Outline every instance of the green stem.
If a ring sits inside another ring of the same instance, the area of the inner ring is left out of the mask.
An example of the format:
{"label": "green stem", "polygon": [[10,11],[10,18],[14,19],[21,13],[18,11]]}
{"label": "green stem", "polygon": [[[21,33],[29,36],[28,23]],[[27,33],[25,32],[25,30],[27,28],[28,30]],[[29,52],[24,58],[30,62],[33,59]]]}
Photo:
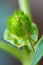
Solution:
{"label": "green stem", "polygon": [[28,0],[18,0],[19,6],[22,11],[26,14],[27,14],[30,20],[33,21],[31,15],[31,13],[30,8],[28,4],[29,4]]}
{"label": "green stem", "polygon": [[6,43],[0,41],[0,49],[7,51],[9,53],[21,61],[22,61],[22,54],[21,50],[14,47]]}
{"label": "green stem", "polygon": [[[20,49],[14,47],[9,44],[5,43],[4,42],[0,41],[0,49],[7,51],[9,53],[21,61],[23,65],[31,65],[31,62],[33,57],[33,52],[31,52],[29,51],[30,53],[28,54],[28,49],[27,46],[24,47],[24,50],[21,51]],[[26,50],[26,53],[25,53]],[[25,50],[25,49],[27,49]],[[24,52],[23,52],[24,51]]]}
{"label": "green stem", "polygon": [[24,52],[27,56],[31,51],[28,47],[27,45],[23,46],[22,48],[23,54]]}
{"label": "green stem", "polygon": [[25,46],[22,47],[23,55],[23,59],[22,64],[25,65],[31,65],[34,54],[34,53],[29,47],[25,45]]}
{"label": "green stem", "polygon": [[32,47],[34,54],[35,52],[35,50],[33,44],[31,42],[31,47]]}

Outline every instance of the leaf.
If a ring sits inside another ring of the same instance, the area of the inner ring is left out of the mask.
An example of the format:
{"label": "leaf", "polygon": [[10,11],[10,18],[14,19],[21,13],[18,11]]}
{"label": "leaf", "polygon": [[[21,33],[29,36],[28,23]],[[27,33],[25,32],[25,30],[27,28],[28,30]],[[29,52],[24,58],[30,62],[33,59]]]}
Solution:
{"label": "leaf", "polygon": [[29,20],[28,16],[26,15],[21,11],[16,11],[12,17],[13,18],[8,19],[7,25],[7,29],[13,34],[14,34],[19,37],[22,37],[26,35],[29,30],[30,33],[31,26],[31,22]]}
{"label": "leaf", "polygon": [[23,13],[25,12],[20,11],[16,11],[11,18],[10,16],[9,19],[8,18],[6,29],[4,33],[4,39],[16,46],[19,47],[23,47],[21,46],[28,45],[29,43],[33,43],[37,41],[38,37],[38,31],[37,27],[35,23],[29,20],[28,16],[25,14]]}
{"label": "leaf", "polygon": [[24,38],[22,38],[22,39],[11,33],[6,29],[4,33],[4,40],[5,40],[9,42],[13,45],[19,48],[25,45],[28,45],[30,43],[28,39]]}
{"label": "leaf", "polygon": [[33,44],[34,43],[38,40],[38,29],[35,23],[32,22],[31,25],[31,32],[29,36],[30,36],[30,40]]}
{"label": "leaf", "polygon": [[43,56],[43,36],[42,36],[38,43],[37,51],[36,52],[33,59],[32,65],[36,65]]}

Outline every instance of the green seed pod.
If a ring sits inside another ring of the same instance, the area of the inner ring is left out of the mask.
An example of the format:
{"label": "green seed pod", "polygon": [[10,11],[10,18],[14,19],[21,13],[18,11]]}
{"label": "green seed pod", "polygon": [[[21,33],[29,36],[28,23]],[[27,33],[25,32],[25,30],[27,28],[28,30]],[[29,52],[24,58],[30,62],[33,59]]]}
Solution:
{"label": "green seed pod", "polygon": [[5,27],[7,27],[4,34],[4,39],[16,46],[19,47],[23,47],[21,46],[27,45],[32,42],[33,43],[37,41],[38,37],[38,30],[36,24],[35,24],[29,20],[28,16],[26,15],[21,11],[16,11],[12,17],[9,17],[8,21],[7,22],[7,26]]}

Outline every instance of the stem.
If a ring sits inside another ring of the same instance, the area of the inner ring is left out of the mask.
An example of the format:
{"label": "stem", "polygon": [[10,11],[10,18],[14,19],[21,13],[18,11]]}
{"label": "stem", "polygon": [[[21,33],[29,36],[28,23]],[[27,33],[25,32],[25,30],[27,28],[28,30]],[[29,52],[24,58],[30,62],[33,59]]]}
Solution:
{"label": "stem", "polygon": [[22,47],[22,51],[27,55],[32,51],[27,47],[29,46],[26,45]]}
{"label": "stem", "polygon": [[28,5],[29,4],[28,0],[18,0],[19,6],[22,11],[26,14],[27,14],[30,20],[32,21],[31,13],[30,8]]}
{"label": "stem", "polygon": [[18,49],[6,43],[0,41],[0,49],[7,51],[9,53],[21,61],[22,59],[22,54],[21,50]]}
{"label": "stem", "polygon": [[23,55],[23,60],[22,64],[25,65],[31,65],[34,54],[32,50],[31,51],[29,47],[25,45],[25,46],[22,47]]}
{"label": "stem", "polygon": [[31,65],[34,55],[34,53],[32,52],[27,53],[29,54],[24,54],[24,56],[22,64],[25,65]]}
{"label": "stem", "polygon": [[35,50],[32,43],[31,44],[33,51],[34,53],[35,51]]}

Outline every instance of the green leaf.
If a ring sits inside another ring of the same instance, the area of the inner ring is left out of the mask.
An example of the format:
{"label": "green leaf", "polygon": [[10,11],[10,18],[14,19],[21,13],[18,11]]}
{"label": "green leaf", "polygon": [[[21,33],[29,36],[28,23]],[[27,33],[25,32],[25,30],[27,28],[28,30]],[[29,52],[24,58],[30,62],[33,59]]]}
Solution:
{"label": "green leaf", "polygon": [[32,44],[33,43],[37,41],[38,39],[38,29],[35,23],[32,22],[31,25],[31,32],[29,36],[30,36],[30,40]]}
{"label": "green leaf", "polygon": [[19,37],[22,37],[27,34],[25,33],[28,33],[28,31],[31,32],[29,31],[31,28],[31,22],[29,20],[28,16],[26,15],[21,11],[16,11],[12,17],[13,18],[8,19],[7,25],[7,29],[13,34],[14,34]]}
{"label": "green leaf", "polygon": [[29,43],[33,43],[37,41],[38,37],[38,30],[36,24],[29,20],[28,16],[26,14],[25,15],[23,11],[17,11],[13,13],[15,14],[11,17],[9,17],[9,20],[8,18],[6,29],[4,35],[4,39],[16,46],[19,47],[23,47],[21,46],[28,45]]}
{"label": "green leaf", "polygon": [[17,46],[19,48],[25,45],[28,45],[30,43],[28,39],[24,38],[20,38],[10,32],[6,29],[4,33],[4,40],[8,41],[9,42],[13,45]]}
{"label": "green leaf", "polygon": [[43,56],[43,35],[42,38],[39,40],[37,50],[33,59],[32,65],[36,65]]}

